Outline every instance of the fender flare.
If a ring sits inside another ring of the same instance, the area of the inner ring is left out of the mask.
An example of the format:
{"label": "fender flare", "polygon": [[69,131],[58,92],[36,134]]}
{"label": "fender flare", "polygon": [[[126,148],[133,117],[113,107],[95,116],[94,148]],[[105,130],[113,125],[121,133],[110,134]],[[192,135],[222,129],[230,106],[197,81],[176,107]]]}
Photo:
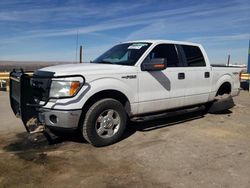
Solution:
{"label": "fender flare", "polygon": [[224,75],[218,79],[216,83],[213,87],[211,94],[209,98],[211,99],[215,99],[213,98],[217,95],[216,94],[221,86],[225,83],[228,82],[231,86],[231,88],[233,88],[233,84],[231,75],[227,74]]}

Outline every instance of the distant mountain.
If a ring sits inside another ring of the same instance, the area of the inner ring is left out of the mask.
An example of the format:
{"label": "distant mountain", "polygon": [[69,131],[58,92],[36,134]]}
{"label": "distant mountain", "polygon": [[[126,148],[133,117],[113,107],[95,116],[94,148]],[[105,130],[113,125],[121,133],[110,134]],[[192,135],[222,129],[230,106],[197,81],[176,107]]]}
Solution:
{"label": "distant mountain", "polygon": [[22,68],[25,71],[34,71],[41,68],[54,65],[67,64],[73,64],[77,62],[67,62],[57,61],[59,62],[51,61],[46,61],[48,62],[40,61],[6,61],[0,60],[0,72],[8,72],[13,70],[14,69],[18,69]]}

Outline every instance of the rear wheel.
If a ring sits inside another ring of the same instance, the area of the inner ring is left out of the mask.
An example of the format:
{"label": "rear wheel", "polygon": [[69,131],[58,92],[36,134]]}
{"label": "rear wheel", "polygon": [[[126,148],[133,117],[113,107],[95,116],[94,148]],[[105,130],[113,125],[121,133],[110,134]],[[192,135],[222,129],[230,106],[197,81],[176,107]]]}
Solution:
{"label": "rear wheel", "polygon": [[108,98],[107,99],[103,99],[95,103],[90,107],[85,116],[85,119],[82,126],[82,132],[83,136],[87,141],[93,145],[98,147],[100,146],[104,146],[112,144],[118,141],[121,137],[125,129],[127,120],[127,116],[124,108],[122,104],[118,101],[114,99]]}

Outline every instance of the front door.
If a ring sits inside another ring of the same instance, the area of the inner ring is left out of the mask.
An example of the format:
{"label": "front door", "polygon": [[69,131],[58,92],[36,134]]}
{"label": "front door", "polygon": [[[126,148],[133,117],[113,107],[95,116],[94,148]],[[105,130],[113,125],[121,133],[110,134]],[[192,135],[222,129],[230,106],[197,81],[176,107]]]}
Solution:
{"label": "front door", "polygon": [[156,58],[167,58],[167,69],[160,71],[143,71],[139,70],[138,74],[139,80],[139,108],[138,112],[141,114],[144,113],[153,112],[175,108],[180,107],[184,104],[185,90],[185,79],[182,79],[180,74],[182,67],[180,67],[180,62],[177,53],[176,46],[173,44],[159,44],[153,48],[153,49],[145,59],[143,63],[148,63],[151,59]]}

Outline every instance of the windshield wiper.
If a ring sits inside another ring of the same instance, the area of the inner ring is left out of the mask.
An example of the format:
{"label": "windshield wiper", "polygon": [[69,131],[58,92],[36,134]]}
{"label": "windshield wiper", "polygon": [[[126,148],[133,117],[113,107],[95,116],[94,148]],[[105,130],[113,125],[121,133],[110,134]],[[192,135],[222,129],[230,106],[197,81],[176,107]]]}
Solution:
{"label": "windshield wiper", "polygon": [[96,63],[107,64],[114,64],[112,62],[103,60]]}

